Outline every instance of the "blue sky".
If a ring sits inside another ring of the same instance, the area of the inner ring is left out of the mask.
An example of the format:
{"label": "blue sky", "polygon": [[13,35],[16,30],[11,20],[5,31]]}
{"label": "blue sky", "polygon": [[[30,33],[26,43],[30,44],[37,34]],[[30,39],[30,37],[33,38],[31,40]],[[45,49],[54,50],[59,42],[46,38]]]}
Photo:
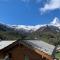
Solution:
{"label": "blue sky", "polygon": [[48,23],[54,19],[54,17],[58,17],[60,20],[60,0],[0,0],[0,22],[7,24],[14,24],[27,25],[31,25],[44,24]]}

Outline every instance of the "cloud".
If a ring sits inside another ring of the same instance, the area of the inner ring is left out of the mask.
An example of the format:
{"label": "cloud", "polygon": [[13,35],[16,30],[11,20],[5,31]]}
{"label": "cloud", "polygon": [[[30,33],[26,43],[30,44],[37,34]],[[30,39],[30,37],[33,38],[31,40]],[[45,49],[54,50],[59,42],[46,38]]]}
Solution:
{"label": "cloud", "polygon": [[53,10],[60,9],[60,0],[47,0],[47,3],[41,8],[40,9],[41,13],[43,13],[47,11],[52,11]]}

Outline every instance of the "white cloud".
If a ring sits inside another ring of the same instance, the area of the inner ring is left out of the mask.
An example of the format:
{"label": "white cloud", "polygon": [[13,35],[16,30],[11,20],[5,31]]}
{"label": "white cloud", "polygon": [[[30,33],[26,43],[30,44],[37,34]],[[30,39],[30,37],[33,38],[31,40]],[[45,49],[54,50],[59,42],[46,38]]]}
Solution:
{"label": "white cloud", "polygon": [[56,9],[60,9],[60,0],[48,0],[48,2],[43,6],[45,7],[40,8],[40,11],[43,13],[47,11],[55,10]]}

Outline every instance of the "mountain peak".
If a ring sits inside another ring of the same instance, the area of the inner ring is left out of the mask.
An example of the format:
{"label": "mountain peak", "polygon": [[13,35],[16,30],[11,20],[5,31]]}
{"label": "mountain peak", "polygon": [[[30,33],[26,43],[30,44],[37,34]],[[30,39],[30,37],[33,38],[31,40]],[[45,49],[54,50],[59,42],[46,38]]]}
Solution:
{"label": "mountain peak", "polygon": [[60,22],[59,18],[55,17],[51,23],[53,25],[55,25],[60,24]]}

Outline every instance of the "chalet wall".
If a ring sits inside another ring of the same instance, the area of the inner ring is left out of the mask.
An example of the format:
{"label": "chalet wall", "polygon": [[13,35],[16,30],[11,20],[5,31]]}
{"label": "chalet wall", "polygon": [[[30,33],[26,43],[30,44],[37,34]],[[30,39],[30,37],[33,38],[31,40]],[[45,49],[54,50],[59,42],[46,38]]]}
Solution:
{"label": "chalet wall", "polygon": [[[35,51],[29,48],[28,48],[21,44],[22,45],[17,45],[15,46],[11,49],[6,52],[5,51],[2,55],[0,52],[0,58],[1,58],[5,57],[3,56],[9,53],[11,54],[11,60],[24,60],[25,55],[28,55],[29,56],[29,60],[53,60],[52,57],[46,54],[41,51],[38,51],[36,48]],[[36,54],[36,52],[37,52],[37,53]]]}

